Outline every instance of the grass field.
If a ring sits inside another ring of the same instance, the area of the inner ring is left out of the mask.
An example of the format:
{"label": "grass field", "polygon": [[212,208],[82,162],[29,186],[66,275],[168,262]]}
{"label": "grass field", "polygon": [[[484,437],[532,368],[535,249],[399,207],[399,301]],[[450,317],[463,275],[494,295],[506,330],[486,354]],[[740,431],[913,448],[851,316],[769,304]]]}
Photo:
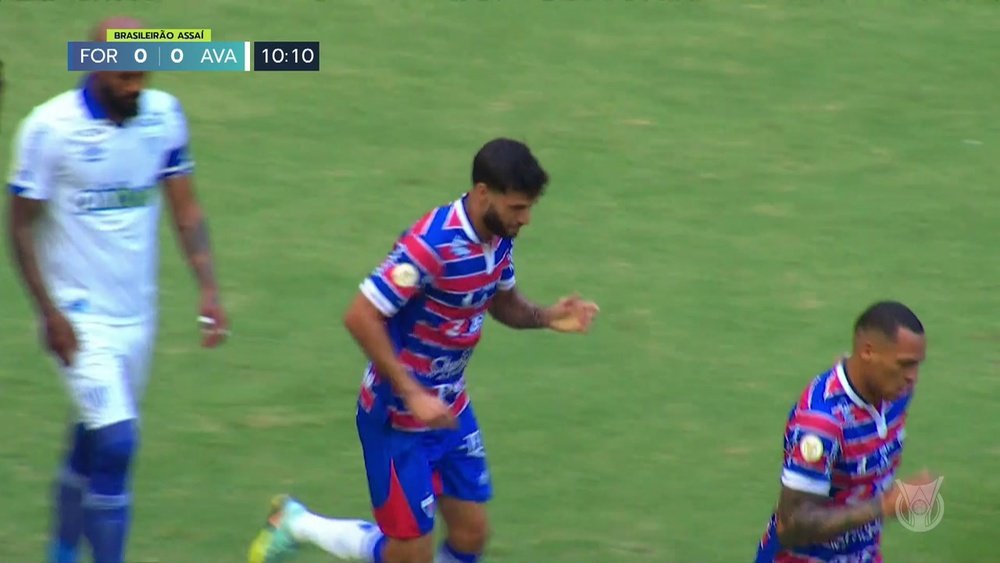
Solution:
{"label": "grass field", "polygon": [[[0,54],[7,68],[0,164],[6,170],[13,125],[35,105],[78,80],[65,70],[65,40],[82,38],[91,22],[114,13],[140,15],[157,27],[212,27],[215,40],[321,40],[322,71],[317,74],[160,74],[154,83],[182,97],[191,121],[201,198],[211,218],[218,267],[235,334],[224,350],[198,348],[195,288],[166,225],[163,231],[162,320],[153,380],[145,404],[144,442],[136,477],[137,504],[130,563],[225,563],[241,561],[272,493],[291,490],[323,513],[364,517],[370,512],[352,414],[363,361],[339,320],[361,277],[379,261],[397,233],[425,210],[464,191],[473,152],[491,136],[514,136],[531,144],[554,180],[518,246],[518,280],[524,292],[543,302],[575,289],[599,302],[603,312],[593,333],[585,338],[511,332],[492,322],[470,369],[470,383],[496,480],[490,560],[516,562],[738,562],[751,560],[778,490],[781,434],[788,407],[809,379],[849,345],[850,322],[867,303],[887,296],[911,303],[929,328],[929,356],[911,413],[903,474],[928,466],[944,475],[945,520],[929,534],[888,526],[884,550],[891,563],[977,563],[993,560],[1000,517],[998,414],[1000,410],[1000,130],[997,109],[1000,8],[995,2],[813,1],[709,2],[687,1],[238,1],[0,2]],[[69,407],[57,376],[38,348],[30,308],[11,267],[0,268],[0,481],[5,509],[0,525],[0,563],[41,561],[48,515],[48,492]],[[303,563],[329,560],[309,551]]]}

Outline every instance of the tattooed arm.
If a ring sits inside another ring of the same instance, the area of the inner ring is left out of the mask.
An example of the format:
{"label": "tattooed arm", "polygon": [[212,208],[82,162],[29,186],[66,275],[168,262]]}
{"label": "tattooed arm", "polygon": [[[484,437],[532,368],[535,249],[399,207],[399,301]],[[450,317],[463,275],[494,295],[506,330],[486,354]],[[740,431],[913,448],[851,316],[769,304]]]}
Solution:
{"label": "tattooed arm", "polygon": [[211,348],[216,346],[226,339],[228,334],[228,321],[220,303],[209,240],[207,222],[194,194],[191,178],[191,174],[179,174],[168,177],[164,180],[174,223],[179,240],[199,286],[201,295],[199,322],[202,326],[203,346]]}
{"label": "tattooed arm", "polygon": [[778,518],[777,530],[780,543],[785,547],[793,547],[822,543],[832,539],[848,531],[884,517],[882,497],[877,497],[859,504],[846,506],[830,506],[828,497],[795,490],[787,487],[782,487],[777,510]]}
{"label": "tattooed arm", "polygon": [[184,251],[193,273],[203,294],[214,296],[218,293],[206,219],[195,197],[191,176],[186,174],[169,177],[164,181],[174,223],[180,244]]}
{"label": "tattooed arm", "polygon": [[496,293],[488,310],[495,320],[511,328],[518,329],[536,329],[549,327],[550,319],[547,309],[539,306],[525,299],[514,287],[509,290],[501,290]]}

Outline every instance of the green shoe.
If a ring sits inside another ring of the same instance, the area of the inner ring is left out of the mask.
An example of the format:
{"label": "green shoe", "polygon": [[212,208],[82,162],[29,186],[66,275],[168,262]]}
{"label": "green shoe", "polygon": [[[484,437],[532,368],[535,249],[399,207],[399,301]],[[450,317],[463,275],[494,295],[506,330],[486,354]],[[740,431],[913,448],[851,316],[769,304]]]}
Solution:
{"label": "green shoe", "polygon": [[287,495],[280,495],[272,499],[268,518],[265,527],[257,536],[252,543],[248,555],[250,563],[280,563],[287,560],[297,552],[298,544],[291,532],[290,525],[297,517],[306,512],[306,508],[301,504]]}

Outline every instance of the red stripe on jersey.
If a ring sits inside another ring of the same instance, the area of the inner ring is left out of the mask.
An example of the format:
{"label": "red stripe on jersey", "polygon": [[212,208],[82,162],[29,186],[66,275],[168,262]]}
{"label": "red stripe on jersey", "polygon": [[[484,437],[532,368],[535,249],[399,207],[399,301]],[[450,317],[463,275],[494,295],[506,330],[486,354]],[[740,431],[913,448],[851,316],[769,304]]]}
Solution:
{"label": "red stripe on jersey", "polygon": [[461,219],[457,213],[455,205],[452,205],[449,210],[444,222],[444,229],[462,229],[463,225]]}
{"label": "red stripe on jersey", "polygon": [[437,211],[426,214],[423,218],[422,218],[412,227],[411,232],[412,232],[419,236],[426,235]]}
{"label": "red stripe on jersey", "polygon": [[400,243],[408,254],[417,264],[422,269],[433,277],[439,276],[443,270],[443,266],[431,248],[421,237],[408,235],[401,240]]}
{"label": "red stripe on jersey", "polygon": [[375,395],[373,391],[368,387],[363,385],[361,388],[359,398],[361,405],[366,412],[371,412],[375,402]]}
{"label": "red stripe on jersey", "polygon": [[437,280],[437,287],[441,290],[456,293],[471,293],[481,289],[489,285],[497,280],[500,270],[494,270],[493,273],[482,272],[468,276],[448,278],[441,278]]}
{"label": "red stripe on jersey", "polygon": [[869,490],[859,498],[869,498],[874,488],[873,486],[876,481],[885,478],[885,474],[878,471],[873,471],[867,474],[861,475],[835,471],[832,476],[831,481],[832,486],[839,489],[844,489],[848,496],[856,496],[858,487],[865,487]]}
{"label": "red stripe on jersey", "polygon": [[466,320],[459,323],[443,323],[443,327],[447,328],[457,324],[459,325],[455,328],[456,336],[450,336],[422,322],[417,322],[413,330],[413,335],[418,338],[436,346],[455,349],[472,348],[480,339],[481,331],[477,331],[471,334],[466,332],[471,321]]}
{"label": "red stripe on jersey", "polygon": [[425,301],[425,308],[429,311],[443,318],[451,320],[457,320],[471,318],[486,311],[486,304],[474,309],[451,306],[440,302],[428,297]]}
{"label": "red stripe on jersey", "polygon": [[798,412],[789,424],[792,426],[799,426],[806,430],[814,430],[836,440],[842,440],[842,434],[840,426],[832,419],[814,412],[807,411]]}
{"label": "red stripe on jersey", "polygon": [[401,363],[419,373],[429,373],[431,369],[431,359],[415,354],[409,350],[403,349],[398,356]]}
{"label": "red stripe on jersey", "polygon": [[[829,398],[844,391],[843,387],[840,383],[839,377],[833,376],[826,378],[826,382],[824,390],[824,398]],[[835,365],[834,369],[836,369]]]}
{"label": "red stripe on jersey", "polygon": [[903,425],[905,415],[898,417],[888,429],[886,434],[886,438],[879,437],[877,433],[873,433],[868,437],[860,440],[844,441],[842,454],[846,459],[850,459],[861,456],[867,455],[874,451],[878,450],[883,444],[890,442],[895,439]]}
{"label": "red stripe on jersey", "polygon": [[[410,413],[400,411],[390,408],[390,422],[395,428],[414,431],[428,429],[425,425],[419,421]],[[469,403],[469,398],[466,391],[462,391],[455,399],[453,403],[448,407],[453,416],[458,417],[465,409]]]}
{"label": "red stripe on jersey", "polygon": [[814,384],[810,384],[800,397],[799,401],[797,405],[797,409],[801,411],[809,410],[812,408],[811,401],[812,396],[814,388]]}

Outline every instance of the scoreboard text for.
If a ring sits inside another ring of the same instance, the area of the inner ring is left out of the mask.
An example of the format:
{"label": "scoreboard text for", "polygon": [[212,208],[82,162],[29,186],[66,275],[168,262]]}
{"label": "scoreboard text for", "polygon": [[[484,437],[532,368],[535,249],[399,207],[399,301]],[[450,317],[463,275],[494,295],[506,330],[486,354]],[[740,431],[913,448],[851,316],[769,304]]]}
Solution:
{"label": "scoreboard text for", "polygon": [[67,65],[69,71],[139,71],[158,72],[181,71],[236,72],[285,71],[318,71],[320,67],[320,46],[318,41],[293,42],[289,41],[207,41],[211,36],[211,29],[199,30],[109,30],[107,42],[67,42]]}

